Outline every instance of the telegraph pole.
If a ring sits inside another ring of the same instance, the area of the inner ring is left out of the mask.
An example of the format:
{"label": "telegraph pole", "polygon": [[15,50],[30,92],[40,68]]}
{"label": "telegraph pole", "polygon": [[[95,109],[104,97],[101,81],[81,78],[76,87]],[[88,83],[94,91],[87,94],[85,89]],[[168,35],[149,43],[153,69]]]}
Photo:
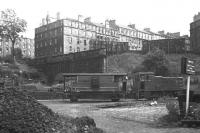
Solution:
{"label": "telegraph pole", "polygon": [[181,72],[182,74],[186,74],[188,75],[187,78],[187,83],[186,98],[186,105],[185,110],[186,108],[185,114],[186,112],[185,116],[189,115],[188,114],[189,104],[190,94],[189,96],[190,92],[190,75],[194,75],[195,73],[195,61],[191,59],[184,57],[182,57],[181,62]]}
{"label": "telegraph pole", "polygon": [[108,62],[107,55],[108,57],[107,53],[108,51],[107,50],[108,46],[106,38],[107,37],[106,34],[106,28],[107,22],[109,22],[106,18],[105,23],[105,36],[106,48],[106,72],[108,72]]}
{"label": "telegraph pole", "polygon": [[189,101],[190,87],[190,76],[188,76],[187,79],[187,84],[186,97],[186,117],[188,115]]}

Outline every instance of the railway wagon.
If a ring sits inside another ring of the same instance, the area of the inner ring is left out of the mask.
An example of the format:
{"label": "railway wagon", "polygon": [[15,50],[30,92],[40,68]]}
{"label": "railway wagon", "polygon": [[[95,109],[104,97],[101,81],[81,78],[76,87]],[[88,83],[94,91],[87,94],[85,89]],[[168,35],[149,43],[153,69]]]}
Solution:
{"label": "railway wagon", "polygon": [[122,98],[126,91],[126,80],[127,74],[125,73],[65,73],[63,74],[64,80],[64,89],[67,95],[68,98],[69,96],[70,101],[74,102],[78,100],[79,99],[110,99],[113,101],[119,101],[121,97]]}
{"label": "railway wagon", "polygon": [[184,82],[183,77],[171,77],[155,76],[153,72],[138,72],[133,75],[133,91],[136,98],[139,99],[144,98],[149,99],[156,98],[164,96],[176,96],[179,91],[183,91],[184,89]]}

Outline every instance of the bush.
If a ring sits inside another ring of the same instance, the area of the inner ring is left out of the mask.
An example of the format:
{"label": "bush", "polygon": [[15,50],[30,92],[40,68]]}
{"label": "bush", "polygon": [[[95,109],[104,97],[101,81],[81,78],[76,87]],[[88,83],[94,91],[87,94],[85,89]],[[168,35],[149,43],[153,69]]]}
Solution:
{"label": "bush", "polygon": [[89,117],[85,116],[82,117],[78,118],[80,117],[75,118],[72,122],[72,124],[76,127],[77,131],[83,132],[85,129],[85,128],[90,127],[96,127],[96,125],[93,119]]}
{"label": "bush", "polygon": [[6,63],[11,63],[12,64],[13,63],[13,59],[11,55],[7,55],[4,57],[2,57],[2,61],[4,61]]}
{"label": "bush", "polygon": [[180,114],[179,105],[177,101],[169,101],[166,105],[166,107],[168,111],[168,115],[166,116],[166,120],[169,122],[176,122],[180,120]]}
{"label": "bush", "polygon": [[159,126],[164,127],[162,126],[169,127],[175,127],[179,126],[180,122],[180,114],[178,101],[168,101],[166,104],[166,109],[167,107],[168,114],[165,115],[159,118],[158,121],[157,126]]}
{"label": "bush", "polygon": [[94,120],[94,119],[91,118],[87,116],[83,116],[83,117],[78,118],[80,117],[78,117],[73,120],[72,119],[72,124],[74,128],[77,133],[102,133],[104,132],[100,129],[96,128],[96,124]]}
{"label": "bush", "polygon": [[189,110],[188,115],[185,119],[192,120],[200,120],[200,104],[198,103],[190,102]]}
{"label": "bush", "polygon": [[155,75],[163,76],[167,76],[169,73],[168,67],[169,63],[164,51],[157,48],[155,48],[155,49],[147,54],[146,55],[143,62],[142,63],[143,66],[149,71],[151,71],[155,73]]}

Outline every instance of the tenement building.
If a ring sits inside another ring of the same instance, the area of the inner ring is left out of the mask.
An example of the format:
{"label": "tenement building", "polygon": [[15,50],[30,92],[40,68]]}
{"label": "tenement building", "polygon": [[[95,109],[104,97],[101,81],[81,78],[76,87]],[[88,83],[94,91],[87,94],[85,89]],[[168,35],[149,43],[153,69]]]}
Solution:
{"label": "tenement building", "polygon": [[179,37],[171,39],[166,39],[150,40],[144,40],[143,43],[142,53],[144,53],[144,54],[149,52],[153,50],[154,48],[158,48],[162,50],[167,54],[169,54],[176,53],[174,54],[181,53],[185,53],[190,52],[190,41],[188,36],[183,36]]}
{"label": "tenement building", "polygon": [[104,24],[100,23],[102,24],[92,22],[90,16],[82,21],[80,19],[80,14],[77,19],[73,19],[69,18],[61,19],[58,15],[56,21],[50,22],[49,16],[47,16],[46,23],[43,18],[43,24],[39,27],[35,29],[35,58],[39,57],[57,55],[61,55],[66,54],[83,51],[91,50],[90,45],[91,40],[105,41],[122,42],[128,42],[129,50],[136,51],[142,51],[142,41],[144,40],[167,39],[174,38],[174,36],[168,35],[163,33],[155,33],[150,31],[150,28],[148,28],[141,30],[136,29],[134,24],[126,26],[117,25],[115,20],[106,20]]}
{"label": "tenement building", "polygon": [[[34,58],[35,50],[34,44],[34,40],[29,38],[26,38],[21,36],[21,37],[16,40],[15,45],[14,44],[15,49],[17,48],[21,49],[22,55],[23,57],[30,58]],[[3,57],[4,57],[11,54],[12,45],[11,41],[5,38],[0,38],[0,56]]]}
{"label": "tenement building", "polygon": [[198,13],[198,14],[194,16],[193,21],[190,25],[190,34],[191,48],[192,51],[198,54],[200,54],[200,13]]}
{"label": "tenement building", "polygon": [[114,40],[118,40],[117,34],[117,30],[109,28],[106,28],[106,26],[102,24],[91,23],[90,18],[85,19],[83,22],[75,19],[65,18],[67,19],[58,19],[57,21],[50,23],[45,24],[35,29],[35,56],[37,57],[53,55],[59,55],[66,54],[83,51],[90,50],[89,45],[89,41],[92,39],[105,40],[109,41]]}

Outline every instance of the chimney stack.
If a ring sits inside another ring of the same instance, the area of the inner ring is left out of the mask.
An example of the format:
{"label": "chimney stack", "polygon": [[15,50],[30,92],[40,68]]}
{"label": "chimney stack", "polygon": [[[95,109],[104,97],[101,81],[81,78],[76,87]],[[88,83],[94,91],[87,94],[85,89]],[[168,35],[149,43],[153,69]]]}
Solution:
{"label": "chimney stack", "polygon": [[91,17],[88,17],[84,19],[84,22],[89,23],[91,23]]}
{"label": "chimney stack", "polygon": [[46,19],[46,23],[49,24],[51,20],[50,19],[49,13],[48,15],[47,13]]}
{"label": "chimney stack", "polygon": [[43,18],[42,21],[42,26],[45,25],[45,18]]}
{"label": "chimney stack", "polygon": [[127,26],[133,29],[135,29],[135,24],[130,24]]}
{"label": "chimney stack", "polygon": [[56,17],[58,21],[59,19],[60,21],[60,12],[57,12],[56,16],[58,17]]}
{"label": "chimney stack", "polygon": [[144,31],[149,32],[150,32],[150,28],[144,28]]}
{"label": "chimney stack", "polygon": [[114,29],[118,29],[120,27],[116,24],[116,20],[110,20],[108,21],[109,23],[109,27],[110,27]]}
{"label": "chimney stack", "polygon": [[159,34],[164,35],[165,33],[163,29],[162,31],[158,31]]}

